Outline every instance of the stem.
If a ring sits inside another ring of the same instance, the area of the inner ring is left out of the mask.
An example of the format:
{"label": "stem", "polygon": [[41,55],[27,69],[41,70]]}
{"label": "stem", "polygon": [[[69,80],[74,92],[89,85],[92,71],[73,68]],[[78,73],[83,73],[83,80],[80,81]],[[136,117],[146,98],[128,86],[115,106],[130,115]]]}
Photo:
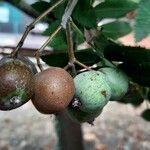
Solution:
{"label": "stem", "polygon": [[77,60],[75,60],[75,63],[84,68],[90,71],[92,71],[92,69],[82,63]]}
{"label": "stem", "polygon": [[62,28],[60,25],[51,35],[48,39],[42,46],[38,51],[40,52],[44,50],[45,48],[53,39]]}
{"label": "stem", "polygon": [[23,35],[16,48],[11,54],[12,57],[16,57],[19,50],[23,45],[26,38],[30,31],[34,28],[36,23],[37,23],[42,19],[55,8],[61,4],[61,3],[65,1],[66,0],[60,0],[57,2],[42,14],[37,18],[28,26],[27,27]]}
{"label": "stem", "polygon": [[[84,35],[76,25],[72,20],[71,23],[71,24],[73,28],[77,31],[82,38],[84,38],[85,42],[93,49],[96,51],[95,49],[96,49],[94,45],[89,41],[87,41]],[[99,56],[101,57],[99,58],[104,59],[104,56],[102,55]]]}
{"label": "stem", "polygon": [[76,59],[74,53],[74,45],[73,41],[71,28],[70,21],[67,23],[66,30],[66,34],[68,46],[68,51],[69,59],[69,63],[68,63],[72,68],[73,75],[76,76],[77,72],[76,74],[76,71],[74,63]]}
{"label": "stem", "polygon": [[62,16],[62,20],[61,25],[62,25],[64,29],[66,29],[68,20],[71,18],[72,13],[74,9],[77,4],[78,0],[70,0],[68,3],[67,7],[66,7],[64,15]]}
{"label": "stem", "polygon": [[62,28],[60,25],[51,35],[45,43],[43,44],[41,48],[37,50],[35,56],[36,56],[37,64],[40,70],[43,71],[43,70],[42,66],[40,62],[40,52],[44,50],[45,48],[53,39]]}
{"label": "stem", "polygon": [[42,73],[43,70],[43,66],[41,65],[40,58],[40,52],[38,50],[36,53],[36,57],[37,65]]}
{"label": "stem", "polygon": [[[95,49],[96,49],[94,45],[89,41],[87,41],[84,35],[81,31],[71,19],[71,24],[72,26],[78,33],[85,41],[90,47],[96,51]],[[111,63],[109,64],[112,65],[113,67],[117,67],[116,66],[115,64],[112,63],[114,62],[112,62],[107,59],[101,54],[99,54],[99,57],[105,62]],[[80,62],[75,62],[77,63],[81,65]],[[83,64],[82,63],[82,65],[83,65]]]}
{"label": "stem", "polygon": [[68,53],[70,62],[74,62],[75,60],[74,50],[74,46],[72,36],[72,35],[71,31],[72,33],[70,23],[69,21],[67,24],[66,30],[66,34],[68,46]]}

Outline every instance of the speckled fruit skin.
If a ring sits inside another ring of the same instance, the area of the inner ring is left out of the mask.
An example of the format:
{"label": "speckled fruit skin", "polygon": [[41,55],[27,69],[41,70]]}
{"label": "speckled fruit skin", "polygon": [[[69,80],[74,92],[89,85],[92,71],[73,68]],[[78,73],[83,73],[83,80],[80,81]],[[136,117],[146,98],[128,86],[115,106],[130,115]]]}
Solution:
{"label": "speckled fruit skin", "polygon": [[76,97],[81,101],[82,105],[80,108],[82,111],[86,112],[90,112],[100,110],[106,105],[109,100],[111,96],[111,90],[108,84],[107,79],[104,74],[98,71],[88,71],[79,74],[74,78],[75,88],[76,89],[75,96]]}
{"label": "speckled fruit skin", "polygon": [[128,77],[120,70],[116,68],[108,67],[103,67],[105,68],[101,68],[99,71],[103,72],[106,76],[109,82],[109,85],[111,88],[112,93],[110,101],[111,99],[112,101],[121,99],[127,92],[128,91],[129,83]]}
{"label": "speckled fruit skin", "polygon": [[37,109],[40,112],[44,114],[51,114],[59,112],[64,110],[69,104],[73,98],[75,92],[75,88],[74,84],[73,79],[70,74],[63,69],[61,68],[55,67],[51,67],[35,75],[34,98],[33,96],[32,101],[34,105]]}
{"label": "speckled fruit skin", "polygon": [[103,109],[99,109],[94,111],[89,112],[85,112],[81,110],[79,109],[81,108],[75,107],[74,108],[70,106],[70,107],[67,108],[67,112],[69,116],[73,121],[81,123],[88,122],[88,123],[92,123],[95,119],[97,117],[101,114],[102,110]]}
{"label": "speckled fruit skin", "polygon": [[[18,58],[5,57],[0,60],[0,110],[5,110],[5,111],[14,109],[19,107],[29,101],[33,95],[33,78],[34,74],[32,69],[28,65],[32,63],[27,59],[22,57]],[[23,58],[23,62],[22,60]],[[27,61],[24,61],[25,60]]]}

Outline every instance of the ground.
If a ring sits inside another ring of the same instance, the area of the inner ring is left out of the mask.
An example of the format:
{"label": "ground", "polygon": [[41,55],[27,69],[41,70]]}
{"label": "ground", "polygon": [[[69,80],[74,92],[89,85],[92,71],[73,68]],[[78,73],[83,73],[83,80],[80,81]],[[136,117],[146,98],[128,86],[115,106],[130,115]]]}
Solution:
{"label": "ground", "polygon": [[[145,102],[140,108],[135,108],[130,105],[125,105],[114,102],[110,102],[105,108],[102,114],[98,117],[94,123],[94,127],[88,124],[82,124],[83,130],[86,150],[146,150],[150,150],[149,145],[150,147],[150,127],[149,122],[143,120],[140,116],[141,111],[146,108]],[[21,107],[13,111],[7,112],[0,111],[0,150],[53,150],[57,140],[55,133],[54,124],[53,125],[54,120],[54,116],[44,115],[40,114],[34,107],[30,101],[28,103]]]}

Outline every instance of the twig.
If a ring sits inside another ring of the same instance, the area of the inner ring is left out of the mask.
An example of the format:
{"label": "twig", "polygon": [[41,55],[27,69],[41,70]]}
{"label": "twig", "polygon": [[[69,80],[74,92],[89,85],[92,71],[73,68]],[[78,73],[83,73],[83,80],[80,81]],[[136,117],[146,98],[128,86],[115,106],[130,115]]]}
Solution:
{"label": "twig", "polygon": [[76,76],[77,72],[76,74],[76,71],[74,63],[76,58],[75,59],[74,50],[74,46],[72,36],[72,34],[70,22],[69,20],[66,27],[66,34],[68,46],[68,49],[69,61],[68,65],[72,68],[73,75]]}
{"label": "twig", "polygon": [[40,71],[43,71],[43,66],[41,65],[40,58],[40,52],[38,50],[36,53],[36,59],[38,68],[39,66]]}
{"label": "twig", "polygon": [[42,71],[43,70],[42,66],[40,62],[40,54],[45,48],[53,39],[62,28],[60,25],[51,35],[45,43],[43,44],[41,48],[37,50],[35,54],[37,62],[37,64],[40,70]]}
{"label": "twig", "polygon": [[16,48],[11,54],[12,57],[16,57],[19,50],[23,45],[24,42],[29,32],[34,28],[36,23],[37,23],[42,19],[55,8],[65,1],[66,0],[60,0],[57,2],[42,14],[37,18],[28,26],[27,27],[23,35]]}
{"label": "twig", "polygon": [[[71,19],[71,24],[72,26],[78,33],[85,41],[90,47],[96,51],[96,47],[89,41],[87,41],[84,35],[76,25]],[[99,53],[99,57],[105,62],[107,61],[108,62],[113,66],[117,66],[115,64],[104,57],[104,55],[100,54]]]}
{"label": "twig", "polygon": [[44,50],[46,47],[53,39],[62,28],[60,25],[51,35],[48,39],[42,46],[38,51],[40,52]]}
{"label": "twig", "polygon": [[87,66],[79,61],[77,60],[75,60],[75,63],[84,68],[90,71],[92,71],[92,69]]}
{"label": "twig", "polygon": [[78,1],[79,0],[70,0],[65,10],[65,12],[63,16],[62,15],[62,20],[61,24],[64,29],[66,29],[67,23],[68,21],[71,17],[73,11]]}

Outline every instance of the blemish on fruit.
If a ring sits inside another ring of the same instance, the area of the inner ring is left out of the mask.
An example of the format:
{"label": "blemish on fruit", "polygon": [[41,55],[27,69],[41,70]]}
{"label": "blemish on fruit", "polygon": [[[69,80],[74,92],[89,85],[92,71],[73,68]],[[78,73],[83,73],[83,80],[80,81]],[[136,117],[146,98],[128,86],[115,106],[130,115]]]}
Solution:
{"label": "blemish on fruit", "polygon": [[107,95],[106,91],[101,91],[101,93],[105,98]]}

